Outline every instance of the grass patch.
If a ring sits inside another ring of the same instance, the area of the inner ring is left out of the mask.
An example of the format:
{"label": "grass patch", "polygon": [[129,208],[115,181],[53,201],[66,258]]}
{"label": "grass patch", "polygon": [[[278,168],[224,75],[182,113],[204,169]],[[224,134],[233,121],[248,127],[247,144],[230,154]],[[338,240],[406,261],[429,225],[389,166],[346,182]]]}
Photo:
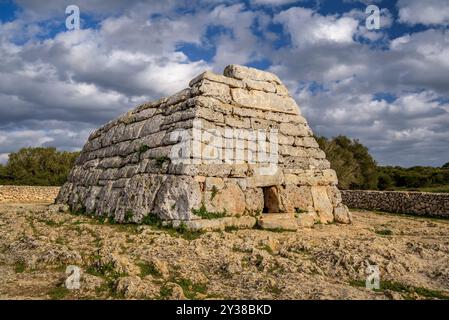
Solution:
{"label": "grass patch", "polygon": [[26,269],[26,264],[22,261],[20,261],[16,263],[14,267],[14,271],[17,273],[23,273]]}
{"label": "grass patch", "polygon": [[267,245],[265,245],[259,249],[267,251],[269,254],[273,255],[274,253],[271,247]]}
{"label": "grass patch", "polygon": [[375,230],[375,233],[379,235],[385,236],[389,236],[393,235],[393,231],[389,229],[378,229],[380,230]]}
{"label": "grass patch", "polygon": [[140,155],[141,154],[144,153],[150,149],[151,148],[147,145],[143,144],[144,145],[141,145],[138,151]]}
{"label": "grass patch", "polygon": [[210,200],[212,201],[215,197],[217,195],[218,191],[217,187],[214,185],[213,187],[212,185]]}
{"label": "grass patch", "polygon": [[[434,298],[444,300],[449,300],[449,295],[441,291],[428,289],[426,288],[410,286],[405,284],[393,281],[386,280],[380,282],[380,289],[372,289],[378,291],[383,291],[388,290],[404,294],[406,299],[414,299],[414,294],[417,294],[422,297],[434,299]],[[349,284],[354,287],[366,287],[365,280],[356,279],[354,280],[350,280]]]}
{"label": "grass patch", "polygon": [[156,158],[156,162],[155,163],[156,167],[161,168],[163,167],[164,163],[170,160],[169,157],[165,156],[161,156],[161,157]]}
{"label": "grass patch", "polygon": [[204,203],[202,203],[199,209],[191,209],[192,213],[204,219],[214,219],[221,218],[225,217],[227,213],[225,209],[223,212],[211,212],[207,211],[207,210]]}
{"label": "grass patch", "polygon": [[178,284],[182,289],[186,298],[192,300],[198,299],[197,296],[199,294],[206,294],[207,290],[207,286],[205,284],[192,282],[190,279],[178,278],[180,279],[175,279],[174,282]]}
{"label": "grass patch", "polygon": [[158,278],[162,277],[162,274],[155,268],[153,264],[146,262],[142,262],[138,264],[138,265],[141,271],[140,273],[140,277],[143,278],[146,276],[150,275]]}
{"label": "grass patch", "polygon": [[186,225],[183,223],[180,224],[179,228],[174,228],[170,226],[163,226],[161,219],[154,214],[149,214],[142,219],[142,224],[148,225],[158,229],[166,232],[172,236],[182,237],[183,238],[190,241],[199,238],[205,231],[194,231],[188,230]]}
{"label": "grass patch", "polygon": [[51,288],[53,289],[49,290],[47,294],[49,295],[51,300],[61,300],[65,298],[70,292],[70,290],[62,286],[58,286],[60,287]]}
{"label": "grass patch", "polygon": [[225,232],[230,232],[237,231],[240,229],[236,226],[225,226]]}

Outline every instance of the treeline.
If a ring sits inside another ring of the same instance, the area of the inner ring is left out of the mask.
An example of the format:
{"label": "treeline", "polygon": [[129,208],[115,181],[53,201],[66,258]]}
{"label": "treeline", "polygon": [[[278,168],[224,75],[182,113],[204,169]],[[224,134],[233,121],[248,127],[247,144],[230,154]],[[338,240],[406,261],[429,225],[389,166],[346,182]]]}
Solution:
{"label": "treeline", "polygon": [[352,140],[344,136],[339,136],[331,139],[321,137],[317,137],[317,141],[331,163],[331,168],[336,171],[339,181],[339,187],[342,189],[359,189],[382,190],[411,190],[445,192],[449,192],[449,163],[447,163],[440,168],[419,166],[409,168],[386,166],[378,166],[375,161],[369,153],[368,149],[357,140]]}
{"label": "treeline", "polygon": [[[339,181],[339,188],[344,189],[396,190],[413,190],[443,192],[449,192],[449,162],[440,168],[419,166],[410,168],[383,166],[378,166],[366,147],[357,140],[353,140],[342,135],[331,139],[316,137],[321,148],[326,154],[331,166],[337,173]],[[0,165],[0,184],[56,186],[61,185],[66,181],[69,172],[80,152],[67,152],[59,151],[54,148],[38,148],[25,148],[9,155],[9,159],[6,165]]]}
{"label": "treeline", "polygon": [[63,184],[67,179],[68,174],[80,152],[71,152],[59,151],[51,147],[45,148],[39,147],[37,148],[24,148],[15,153],[9,154],[9,159],[6,165],[0,165],[0,184],[7,185],[23,185],[58,186]]}

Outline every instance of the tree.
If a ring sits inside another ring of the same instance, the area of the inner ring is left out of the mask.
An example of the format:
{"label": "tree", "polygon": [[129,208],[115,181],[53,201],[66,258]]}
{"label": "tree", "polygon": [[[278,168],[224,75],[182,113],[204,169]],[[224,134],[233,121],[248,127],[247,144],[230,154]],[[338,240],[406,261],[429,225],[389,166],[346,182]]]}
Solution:
{"label": "tree", "polygon": [[68,174],[80,152],[61,152],[52,147],[46,148],[38,147],[40,148],[24,148],[15,153],[11,153],[7,163],[0,172],[0,182],[5,184],[26,185],[42,185],[46,186],[53,185],[62,185],[67,179]]}
{"label": "tree", "polygon": [[322,150],[326,153],[327,157],[331,164],[331,168],[336,171],[339,181],[339,187],[343,189],[377,189],[378,178],[377,167],[376,163],[369,153],[367,148],[361,144],[358,140],[352,140],[345,136],[339,136],[329,140],[323,137],[318,137],[317,140]]}
{"label": "tree", "polygon": [[446,163],[441,167],[444,169],[449,169],[449,162],[447,163]]}

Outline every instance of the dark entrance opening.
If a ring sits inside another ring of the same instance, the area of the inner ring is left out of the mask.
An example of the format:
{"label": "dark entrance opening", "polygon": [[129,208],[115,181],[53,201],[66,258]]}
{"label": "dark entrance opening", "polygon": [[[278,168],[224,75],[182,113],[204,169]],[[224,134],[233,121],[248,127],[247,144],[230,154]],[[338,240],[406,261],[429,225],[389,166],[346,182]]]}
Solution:
{"label": "dark entrance opening", "polygon": [[279,213],[280,211],[280,207],[278,190],[276,186],[271,186],[269,187],[265,187],[263,188],[264,200],[264,206],[263,213]]}

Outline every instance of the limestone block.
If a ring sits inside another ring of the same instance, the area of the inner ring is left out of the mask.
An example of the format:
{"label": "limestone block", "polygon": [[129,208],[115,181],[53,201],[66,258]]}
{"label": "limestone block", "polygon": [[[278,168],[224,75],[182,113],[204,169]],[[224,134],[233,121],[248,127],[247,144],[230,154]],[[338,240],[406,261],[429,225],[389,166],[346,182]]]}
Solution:
{"label": "limestone block", "polygon": [[317,221],[317,214],[313,211],[309,212],[307,212],[298,214],[297,218],[296,219],[297,222],[300,227],[310,228],[314,226],[316,219]]}
{"label": "limestone block", "polygon": [[272,83],[264,81],[258,81],[250,79],[243,79],[243,81],[242,81],[246,86],[248,89],[252,90],[256,90],[268,92],[276,92],[276,85]]}
{"label": "limestone block", "polygon": [[280,96],[274,93],[268,93],[254,90],[250,91],[238,88],[231,89],[231,93],[233,101],[239,105],[250,108],[259,108],[268,110],[272,110],[294,114],[298,114],[299,110],[295,102],[292,98]]}
{"label": "limestone block", "polygon": [[175,94],[169,97],[166,102],[167,105],[173,105],[178,103],[182,101],[184,101],[188,99],[192,96],[190,88],[186,88]]}
{"label": "limestone block", "polygon": [[326,223],[332,222],[334,219],[333,211],[333,207],[331,202],[327,194],[326,187],[322,186],[312,186],[311,191],[313,202],[314,207],[317,212],[321,222]]}
{"label": "limestone block", "polygon": [[213,122],[218,123],[224,123],[224,118],[223,114],[215,111],[209,108],[198,108],[196,111],[196,116]]}
{"label": "limestone block", "polygon": [[228,77],[242,80],[243,79],[249,79],[259,81],[265,81],[274,83],[278,84],[282,84],[279,78],[275,75],[266,71],[259,70],[252,68],[247,67],[238,65],[228,65],[224,70],[223,74]]}
{"label": "limestone block", "polygon": [[186,176],[167,176],[167,177],[163,184],[157,193],[153,210],[161,219],[170,220],[189,220],[195,218],[191,209],[200,207],[202,198],[201,191],[199,185],[192,177]]}
{"label": "limestone block", "polygon": [[291,146],[295,142],[295,138],[291,136],[288,136],[280,134],[279,133],[278,138],[279,144],[285,145],[289,145]]}
{"label": "limestone block", "polygon": [[242,88],[244,87],[244,83],[242,81],[221,75],[216,74],[209,71],[205,71],[190,81],[189,86],[192,87],[199,82],[206,79],[211,81],[220,83],[225,84],[231,87],[235,87]]}
{"label": "limestone block", "polygon": [[223,189],[225,185],[223,179],[215,177],[207,177],[205,180],[205,186],[207,191],[210,191],[214,189],[219,190]]}
{"label": "limestone block", "polygon": [[280,145],[279,148],[279,153],[284,156],[287,156],[300,157],[304,158],[308,156],[307,152],[304,148],[296,147],[285,145]]}
{"label": "limestone block", "polygon": [[272,175],[262,175],[256,171],[255,174],[247,179],[247,184],[248,188],[252,188],[263,187],[280,185],[284,183],[284,176],[281,169],[280,171],[279,167]]}
{"label": "limestone block", "polygon": [[294,213],[297,209],[306,210],[308,207],[313,206],[313,201],[311,192],[310,187],[304,186],[299,187],[293,184],[289,184],[279,190],[282,205],[285,211],[290,213]]}
{"label": "limestone block", "polygon": [[257,223],[262,229],[275,230],[279,229],[291,231],[295,231],[299,228],[296,220],[294,216],[289,214],[273,214],[267,213],[269,214],[263,214],[257,218]]}
{"label": "limestone block", "polygon": [[265,112],[265,116],[264,118],[271,121],[275,121],[279,123],[287,123],[302,124],[306,125],[307,123],[304,117],[301,116],[298,108],[298,114],[293,117],[289,114],[283,113],[284,112],[269,111]]}
{"label": "limestone block", "polygon": [[341,203],[342,201],[341,193],[340,193],[339,189],[335,186],[328,186],[327,188],[327,192],[329,197],[331,201],[333,206],[335,207]]}
{"label": "limestone block", "polygon": [[244,107],[233,106],[232,108],[232,112],[234,115],[238,115],[238,116],[255,118],[260,119],[265,119],[267,111],[262,110],[258,109],[242,108]]}
{"label": "limestone block", "polygon": [[292,136],[302,137],[311,136],[312,134],[311,130],[306,125],[289,123],[281,123],[279,128],[280,132],[281,133],[285,135]]}
{"label": "limestone block", "polygon": [[225,212],[231,215],[243,214],[246,206],[244,193],[236,183],[227,182],[225,187],[214,194],[211,192],[205,192],[204,203],[207,210],[211,212]]}
{"label": "limestone block", "polygon": [[205,96],[211,96],[216,98],[222,102],[227,103],[231,102],[230,87],[227,85],[222,83],[214,82],[205,79],[200,82],[196,85],[198,88],[199,93]]}
{"label": "limestone block", "polygon": [[263,192],[261,188],[250,188],[245,191],[245,193],[246,209],[249,211],[254,213],[258,211],[262,212],[262,211],[264,207],[264,197]]}
{"label": "limestone block", "polygon": [[346,205],[340,203],[337,207],[334,208],[334,213],[335,221],[341,223],[346,224],[350,224],[352,221],[352,216]]}
{"label": "limestone block", "polygon": [[251,127],[250,120],[249,118],[237,117],[233,116],[229,116],[225,118],[225,124],[233,128],[243,128],[248,129]]}
{"label": "limestone block", "polygon": [[234,177],[241,178],[245,177],[248,175],[248,171],[249,169],[247,164],[233,164],[232,167],[230,174],[230,177]]}
{"label": "limestone block", "polygon": [[313,137],[296,137],[294,143],[295,146],[311,148],[319,148],[319,146],[318,144]]}
{"label": "limestone block", "polygon": [[279,95],[288,96],[290,95],[288,89],[283,85],[276,84],[275,86],[276,88],[276,93]]}

